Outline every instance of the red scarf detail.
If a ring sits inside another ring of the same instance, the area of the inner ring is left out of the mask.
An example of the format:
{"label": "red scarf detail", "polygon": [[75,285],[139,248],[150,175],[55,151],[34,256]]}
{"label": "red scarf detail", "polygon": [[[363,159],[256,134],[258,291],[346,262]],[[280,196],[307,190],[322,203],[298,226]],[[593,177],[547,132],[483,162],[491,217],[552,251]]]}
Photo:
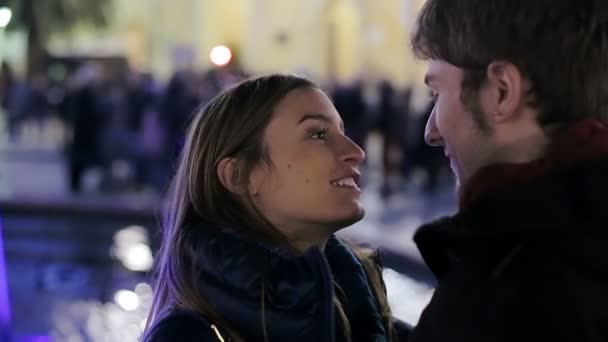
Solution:
{"label": "red scarf detail", "polygon": [[543,158],[525,164],[497,164],[482,168],[471,179],[467,187],[461,193],[459,204],[461,209],[467,206],[482,195],[496,191],[543,175],[555,169],[566,166],[579,161],[593,160],[608,156],[608,125],[598,120],[585,120],[567,127],[554,138],[546,154]]}

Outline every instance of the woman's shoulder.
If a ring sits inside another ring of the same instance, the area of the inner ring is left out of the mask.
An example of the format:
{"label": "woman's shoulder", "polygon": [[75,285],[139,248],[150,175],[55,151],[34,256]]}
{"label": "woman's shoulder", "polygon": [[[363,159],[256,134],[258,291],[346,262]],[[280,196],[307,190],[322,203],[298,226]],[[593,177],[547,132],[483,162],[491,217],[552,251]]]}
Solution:
{"label": "woman's shoulder", "polygon": [[142,342],[157,342],[180,341],[186,342],[190,341],[203,342],[212,342],[221,341],[219,331],[215,332],[215,326],[204,316],[194,313],[183,311],[175,311],[166,316],[153,326],[151,331]]}

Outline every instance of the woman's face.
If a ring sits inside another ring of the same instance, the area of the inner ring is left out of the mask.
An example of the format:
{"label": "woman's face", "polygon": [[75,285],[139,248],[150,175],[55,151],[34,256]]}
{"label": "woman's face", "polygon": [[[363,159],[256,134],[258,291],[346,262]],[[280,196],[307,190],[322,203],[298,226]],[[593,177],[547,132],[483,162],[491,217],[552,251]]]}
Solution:
{"label": "woman's face", "polygon": [[258,165],[253,171],[250,177],[250,185],[254,195],[254,202],[263,215],[282,232],[292,239],[301,240],[320,238],[360,220],[365,215],[361,200],[361,191],[358,185],[360,177],[358,167],[366,157],[364,151],[345,135],[342,120],[330,100],[321,90],[313,88],[300,88],[291,91],[278,104],[271,120],[264,133],[264,142],[271,165]]}

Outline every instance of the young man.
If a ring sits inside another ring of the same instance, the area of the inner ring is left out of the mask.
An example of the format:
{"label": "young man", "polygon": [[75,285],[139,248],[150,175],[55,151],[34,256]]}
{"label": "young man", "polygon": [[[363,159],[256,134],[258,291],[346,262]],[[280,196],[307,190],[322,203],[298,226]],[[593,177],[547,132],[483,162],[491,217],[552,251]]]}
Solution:
{"label": "young man", "polygon": [[438,287],[413,334],[412,341],[608,341],[608,125],[608,2],[604,0],[428,0],[421,12],[411,42],[415,56],[428,61],[427,84],[434,94],[435,105],[424,135],[429,144],[443,148],[457,180],[459,212],[424,226],[416,233],[415,240],[426,262],[438,279]]}

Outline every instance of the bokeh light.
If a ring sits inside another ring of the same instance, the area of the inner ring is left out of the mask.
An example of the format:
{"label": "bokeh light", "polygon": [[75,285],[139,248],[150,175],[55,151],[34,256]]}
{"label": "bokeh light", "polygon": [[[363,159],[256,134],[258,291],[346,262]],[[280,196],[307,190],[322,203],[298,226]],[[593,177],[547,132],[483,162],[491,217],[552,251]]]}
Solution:
{"label": "bokeh light", "polygon": [[150,270],[153,265],[153,258],[151,250],[149,246],[145,244],[141,243],[136,243],[136,244],[129,246],[125,255],[122,261],[125,267],[130,270],[135,271],[139,271],[141,272]]}
{"label": "bokeh light", "polygon": [[139,305],[139,299],[136,293],[128,290],[118,290],[114,296],[115,302],[123,309],[127,311],[133,311],[137,309]]}
{"label": "bokeh light", "polygon": [[139,272],[145,272],[150,270],[153,265],[153,255],[148,243],[148,235],[146,229],[140,226],[129,226],[116,233],[114,237],[114,244],[112,248],[112,255],[116,258],[129,270]]}
{"label": "bokeh light", "polygon": [[1,9],[0,7],[0,28],[5,28],[10,22],[12,17],[12,13],[11,9],[6,7],[2,7]]}
{"label": "bokeh light", "polygon": [[232,57],[232,53],[231,51],[228,47],[221,45],[215,47],[211,50],[210,55],[209,54],[212,63],[218,66],[222,66],[226,65],[231,62]]}

